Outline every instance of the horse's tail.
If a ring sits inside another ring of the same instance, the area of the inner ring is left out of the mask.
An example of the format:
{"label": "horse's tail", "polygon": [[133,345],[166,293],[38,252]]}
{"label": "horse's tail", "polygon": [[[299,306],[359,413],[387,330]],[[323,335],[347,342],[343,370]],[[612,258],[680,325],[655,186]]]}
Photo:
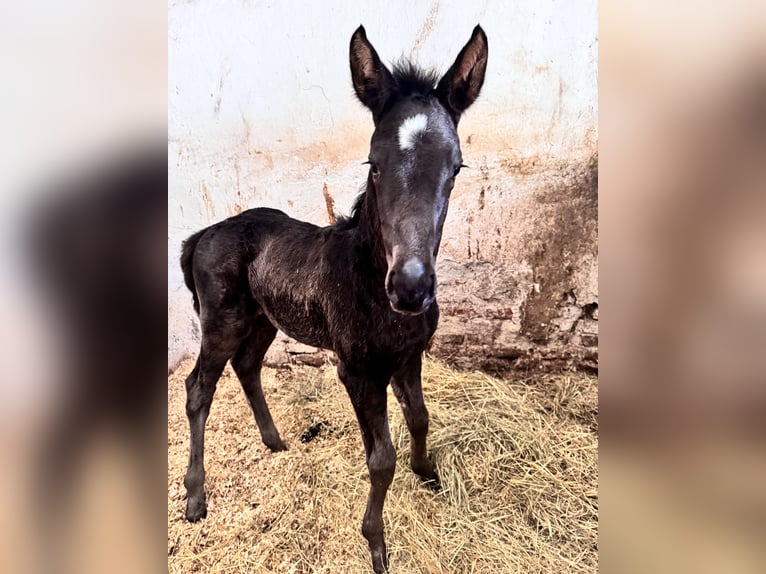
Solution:
{"label": "horse's tail", "polygon": [[192,270],[193,256],[197,244],[206,230],[204,229],[192,235],[182,243],[182,249],[180,261],[185,283],[187,287],[191,292],[193,296],[193,308],[198,315],[200,311],[200,305],[198,295],[196,289]]}

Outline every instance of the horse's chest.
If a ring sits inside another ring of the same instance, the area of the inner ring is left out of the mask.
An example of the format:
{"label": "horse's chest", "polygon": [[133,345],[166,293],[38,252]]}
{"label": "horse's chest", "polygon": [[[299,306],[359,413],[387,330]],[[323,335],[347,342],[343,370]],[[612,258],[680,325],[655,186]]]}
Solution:
{"label": "horse's chest", "polygon": [[398,358],[423,352],[434,333],[438,319],[438,313],[428,313],[418,316],[413,316],[385,314],[369,318],[368,322],[356,322],[341,346],[357,359],[394,360]]}

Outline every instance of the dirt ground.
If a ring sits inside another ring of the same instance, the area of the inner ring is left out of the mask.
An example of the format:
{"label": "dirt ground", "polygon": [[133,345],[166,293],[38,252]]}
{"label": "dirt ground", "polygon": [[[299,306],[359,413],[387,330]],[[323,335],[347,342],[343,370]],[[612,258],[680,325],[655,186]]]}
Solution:
{"label": "dirt ground", "polygon": [[[423,388],[431,419],[429,447],[444,486],[437,494],[422,486],[409,467],[409,443],[406,427],[394,397],[388,391],[391,434],[398,455],[396,475],[383,509],[392,574],[447,573],[532,573],[597,572],[598,560],[597,379],[581,374],[546,375],[527,380],[501,380],[476,372],[459,372],[431,359],[424,361]],[[188,359],[168,378],[168,569],[170,573],[371,573],[369,551],[359,529],[369,487],[361,439],[350,403],[331,366],[263,369],[263,387],[276,424],[289,451],[272,455],[262,443],[251,412],[232,370],[227,367],[218,388],[207,425],[206,454],[208,517],[195,525],[184,522],[185,492],[183,481],[188,455],[188,427],[184,410],[184,380],[194,363]]]}

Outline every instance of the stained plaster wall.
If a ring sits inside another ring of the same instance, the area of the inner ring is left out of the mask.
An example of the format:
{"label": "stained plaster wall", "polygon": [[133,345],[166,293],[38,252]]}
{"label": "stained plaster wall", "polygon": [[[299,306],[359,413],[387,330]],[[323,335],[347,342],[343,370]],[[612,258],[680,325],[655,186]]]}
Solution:
{"label": "stained plaster wall", "polygon": [[[269,206],[318,224],[328,224],[328,197],[337,212],[347,213],[366,176],[365,161],[373,125],[368,112],[353,98],[348,69],[348,39],[360,22],[386,63],[403,55],[444,71],[452,62],[476,23],[481,23],[489,38],[490,54],[486,81],[480,98],[461,120],[459,130],[465,163],[472,167],[463,171],[453,192],[437,269],[442,319],[430,351],[465,367],[495,370],[576,367],[592,369],[597,365],[597,3],[540,0],[525,2],[359,2],[353,3],[265,2],[171,2],[169,6],[169,105],[168,144],[169,200],[168,244],[169,368],[197,351],[199,330],[178,265],[179,242],[194,231],[250,207]],[[288,360],[325,361],[325,355],[280,336],[267,359],[277,364]]]}

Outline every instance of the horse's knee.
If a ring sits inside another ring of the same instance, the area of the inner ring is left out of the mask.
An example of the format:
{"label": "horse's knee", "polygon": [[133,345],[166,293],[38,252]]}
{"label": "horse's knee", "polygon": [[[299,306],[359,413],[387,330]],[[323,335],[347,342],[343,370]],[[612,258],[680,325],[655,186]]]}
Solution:
{"label": "horse's knee", "polygon": [[186,414],[188,418],[196,417],[201,412],[202,412],[207,405],[207,403],[199,392],[189,392],[187,396],[186,405]]}
{"label": "horse's knee", "polygon": [[187,417],[190,418],[194,417],[201,409],[201,405],[199,400],[197,400],[190,395],[187,397],[186,404],[185,408]]}
{"label": "horse's knee", "polygon": [[396,462],[396,455],[395,450],[392,444],[376,446],[372,451],[368,460],[368,467],[371,483],[375,486],[380,486],[389,487],[394,475]]}
{"label": "horse's knee", "polygon": [[191,418],[208,409],[212,402],[213,393],[208,389],[202,388],[202,386],[198,384],[194,384],[187,388],[186,407],[186,415]]}

